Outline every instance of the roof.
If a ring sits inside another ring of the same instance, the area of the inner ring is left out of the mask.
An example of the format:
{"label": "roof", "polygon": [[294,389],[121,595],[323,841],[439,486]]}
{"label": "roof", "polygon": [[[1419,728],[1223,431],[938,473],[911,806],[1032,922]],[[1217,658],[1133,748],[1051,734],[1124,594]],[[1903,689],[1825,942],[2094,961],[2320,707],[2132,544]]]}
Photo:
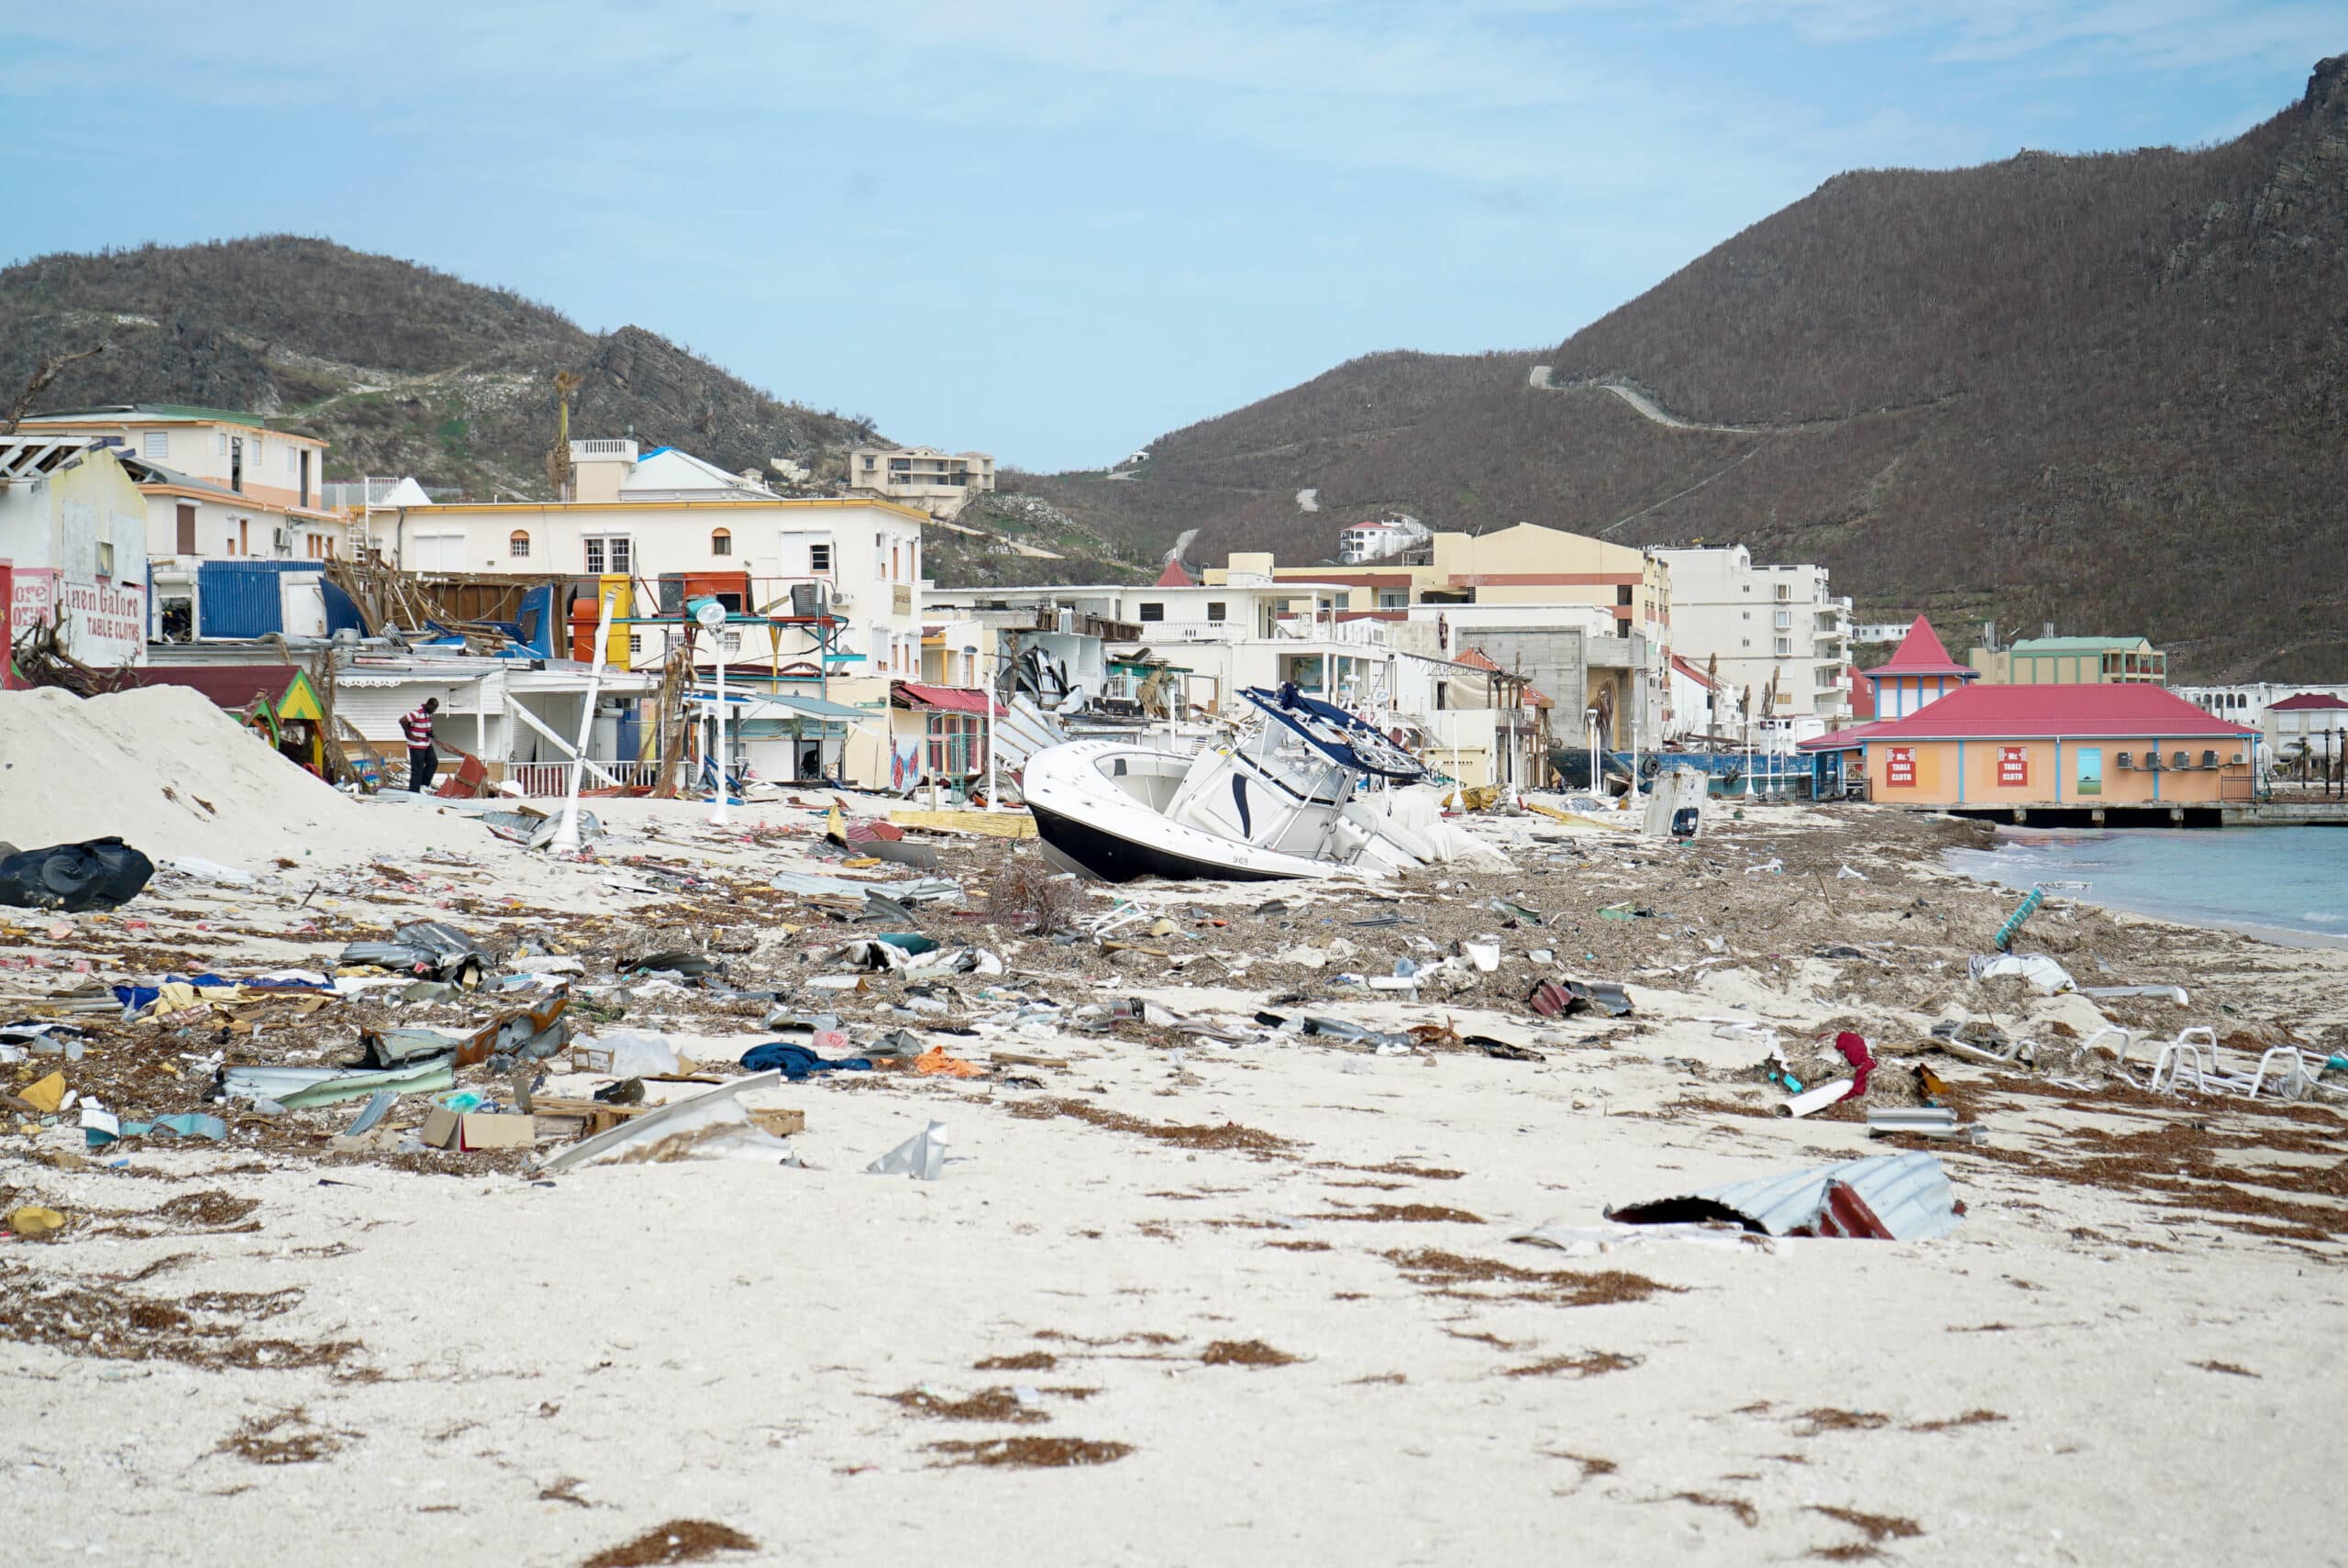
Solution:
{"label": "roof", "polygon": [[2348,701],[2330,694],[2301,692],[2268,704],[2268,712],[2325,711],[2348,709]]}
{"label": "roof", "polygon": [[2139,636],[2059,636],[2016,640],[2010,650],[2014,653],[2065,653],[2099,652],[2120,648],[2150,647],[2149,640]]}
{"label": "roof", "polygon": [[1832,733],[1800,744],[1804,750],[1843,749],[1860,742],[1947,739],[2097,738],[2150,739],[2253,735],[2256,731],[2221,720],[2159,686],[2127,684],[1967,685],[1937,699],[1908,716]]}
{"label": "roof", "polygon": [[89,437],[28,435],[22,432],[0,438],[0,490],[14,481],[38,480],[53,471],[73,466],[94,444]]}
{"label": "roof", "polygon": [[306,677],[301,667],[284,664],[254,664],[250,665],[153,665],[133,668],[127,677],[126,684],[142,687],[169,685],[191,688],[223,709],[239,711],[250,707],[257,699],[267,698],[273,705],[298,682],[306,687]]}
{"label": "roof", "polygon": [[622,499],[652,492],[711,491],[758,498],[771,496],[764,485],[732,473],[691,454],[670,447],[661,447],[643,455],[631,468],[619,487]]}
{"label": "roof", "polygon": [[123,450],[116,450],[116,457],[137,482],[216,496],[239,502],[248,500],[241,493],[216,482],[199,479]]}
{"label": "roof", "polygon": [[[986,713],[990,712],[989,693],[981,690],[934,686],[901,680],[891,682],[891,696],[892,702],[911,708],[947,712]],[[1002,703],[992,704],[992,711],[999,713],[1003,711]]]}
{"label": "roof", "polygon": [[1152,586],[1161,588],[1184,588],[1200,586],[1187,572],[1179,559],[1169,559],[1158,578]]}
{"label": "roof", "polygon": [[[166,403],[139,403],[134,404],[103,405],[80,409],[55,410],[27,416],[23,424],[123,422],[140,423],[227,423],[258,429],[268,429],[267,418],[256,414],[200,406]],[[316,437],[294,436],[296,439],[324,443]]]}
{"label": "roof", "polygon": [[1860,721],[1873,721],[1876,716],[1875,687],[1874,682],[1861,679],[1855,670],[1847,672],[1845,678],[1848,688],[1853,719]]}
{"label": "roof", "polygon": [[1724,684],[1707,676],[1703,670],[1680,655],[1670,655],[1670,663],[1673,669],[1707,690],[1716,691],[1724,690]]}
{"label": "roof", "polygon": [[1969,667],[1954,662],[1926,617],[1919,614],[1890,660],[1876,668],[1862,672],[1871,679],[1898,676],[1953,675],[1970,679],[1979,673]]}

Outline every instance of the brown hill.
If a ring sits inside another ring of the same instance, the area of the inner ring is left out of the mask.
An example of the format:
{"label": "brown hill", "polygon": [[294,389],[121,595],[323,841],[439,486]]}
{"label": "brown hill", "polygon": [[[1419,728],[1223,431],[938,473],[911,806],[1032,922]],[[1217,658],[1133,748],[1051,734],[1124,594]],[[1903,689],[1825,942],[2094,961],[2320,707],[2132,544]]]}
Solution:
{"label": "brown hill", "polygon": [[199,245],[42,257],[0,271],[0,390],[20,387],[46,356],[106,341],[105,355],[70,367],[41,399],[44,406],[151,401],[242,409],[332,442],[327,477],[415,473],[429,483],[533,496],[546,493],[544,455],[555,430],[554,371],[566,369],[584,377],[574,402],[573,432],[613,436],[631,427],[647,446],[673,442],[736,471],[788,458],[825,477],[844,475],[846,448],[874,435],[869,422],[780,401],[657,335],[633,326],[598,336],[511,292],[479,287],[429,269],[314,239],[280,236]]}
{"label": "brown hill", "polygon": [[[1528,519],[1638,543],[1744,541],[1764,557],[1826,563],[1871,620],[1928,610],[1960,641],[1966,621],[2150,635],[2187,678],[2348,679],[2348,56],[2320,64],[2301,102],[2232,142],[2205,149],[2018,158],[1969,171],[1849,173],[1732,239],[1548,353],[1371,356],[1247,408],[1164,436],[1147,461],[1120,475],[1021,476],[1015,482],[1135,546],[1163,548],[1181,528],[1200,528],[1192,559],[1270,546],[1288,562],[1322,559],[1344,521],[1391,507],[1435,526],[1473,529]],[[1310,487],[1322,510],[1301,511],[1295,494]]]}

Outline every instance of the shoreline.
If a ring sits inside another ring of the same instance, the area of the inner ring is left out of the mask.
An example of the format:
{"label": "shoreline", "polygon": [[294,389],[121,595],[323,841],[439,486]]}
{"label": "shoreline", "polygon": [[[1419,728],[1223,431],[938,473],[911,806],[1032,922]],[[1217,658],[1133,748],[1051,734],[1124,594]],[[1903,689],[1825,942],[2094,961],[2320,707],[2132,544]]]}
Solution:
{"label": "shoreline", "polygon": [[[2093,878],[2082,878],[2090,884],[2087,891],[2048,887],[2049,896],[2128,916],[2194,931],[2226,933],[2288,948],[2348,952],[2348,931],[2329,931],[2274,922],[2217,911],[2187,909],[2159,901],[2102,892]],[[1969,857],[1992,858],[2007,846],[2066,840],[2110,841],[2116,831],[2143,833],[2160,830],[2033,829],[2001,825],[1995,827],[1990,847],[1950,846],[1941,856],[1943,868],[1954,875],[2018,896],[2028,892],[2033,882],[2009,879],[1991,874],[1987,867],[1971,862]]]}

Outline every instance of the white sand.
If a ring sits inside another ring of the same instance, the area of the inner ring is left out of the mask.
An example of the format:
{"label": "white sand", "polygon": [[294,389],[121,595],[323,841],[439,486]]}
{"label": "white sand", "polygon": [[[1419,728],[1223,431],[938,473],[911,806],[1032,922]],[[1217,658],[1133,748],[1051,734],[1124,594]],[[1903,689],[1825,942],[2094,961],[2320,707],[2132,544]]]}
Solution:
{"label": "white sand", "polygon": [[[303,1290],[300,1304],[251,1333],[361,1340],[385,1381],[102,1361],[0,1342],[0,1403],[20,1561],[169,1564],[205,1559],[567,1565],[674,1517],[721,1521],[763,1543],[754,1561],[909,1564],[1780,1562],[1866,1539],[1821,1507],[1908,1519],[1922,1533],[1882,1543],[1894,1562],[2170,1564],[2340,1560],[2323,1484],[2341,1398],[2339,1247],[2273,1243],[2100,1188],[2054,1183],[1985,1158],[1951,1159],[1967,1219],[1932,1243],[1796,1242],[1775,1253],[1653,1244],[1584,1262],[1505,1239],[1521,1224],[1595,1221],[1605,1206],[1870,1152],[1860,1128],[1663,1110],[1694,1089],[1667,1058],[1736,1063],[1754,1054],[1697,1020],[1735,1010],[1791,1029],[1821,1023],[1830,1004],[1739,970],[1682,993],[1634,989],[1656,1032],[1604,1048],[1592,1027],[1379,1001],[1322,1010],[1395,1021],[1434,1011],[1548,1050],[1540,1065],[1465,1055],[1379,1057],[1304,1042],[1153,1051],[1130,1039],[1069,1036],[1013,1047],[1072,1061],[1043,1091],[1157,1122],[1240,1123],[1295,1141],[1279,1158],[1188,1149],[1075,1120],[1013,1117],[1038,1091],[900,1078],[787,1086],[761,1099],[807,1110],[800,1170],[724,1163],[581,1171],[549,1185],[288,1163],[264,1175],[213,1176],[249,1153],[140,1153],[136,1163],[195,1177],[181,1184],[47,1170],[0,1143],[0,1179],[75,1209],[143,1209],[202,1187],[260,1198],[259,1232],[26,1248],[25,1266],[103,1286],[178,1253],[192,1259],[138,1290]],[[1384,1253],[1434,1248],[1541,1272],[1627,1268],[1674,1288],[1641,1302],[1578,1307],[1507,1299],[1507,1285],[1414,1285]],[[940,1469],[931,1442],[1014,1435],[1121,1441],[1134,1452],[1094,1469]],[[241,1420],[299,1408],[343,1446],[317,1463],[264,1467],[216,1450]],[[923,1386],[947,1398],[1015,1385],[1036,1387],[1050,1419],[1024,1427],[924,1419],[885,1397]],[[862,1176],[863,1164],[934,1117],[949,1123],[955,1164],[936,1185]],[[2079,1116],[2039,1103],[1994,1118],[1996,1147],[2060,1154]],[[590,867],[529,863],[533,899],[576,908],[599,897]],[[1209,1342],[1254,1339],[1302,1359],[1273,1369],[1201,1364]],[[1443,1205],[1484,1222],[1365,1222],[1335,1217],[1373,1203]],[[1597,1352],[1636,1359],[1606,1375],[1508,1375],[1512,1369]],[[642,802],[614,817],[695,842],[693,807]],[[1253,991],[1134,988],[1188,1010],[1261,1006]],[[979,1360],[1045,1350],[1062,1357],[1050,1370],[980,1371]],[[450,830],[444,815],[375,806],[418,835]],[[1398,1161],[1465,1172],[1454,1181],[1364,1171]],[[1819,1409],[1863,1412],[1872,1426],[1822,1430]],[[691,1041],[715,1061],[763,1036]],[[1979,1410],[2003,1419],[1928,1430]]]}

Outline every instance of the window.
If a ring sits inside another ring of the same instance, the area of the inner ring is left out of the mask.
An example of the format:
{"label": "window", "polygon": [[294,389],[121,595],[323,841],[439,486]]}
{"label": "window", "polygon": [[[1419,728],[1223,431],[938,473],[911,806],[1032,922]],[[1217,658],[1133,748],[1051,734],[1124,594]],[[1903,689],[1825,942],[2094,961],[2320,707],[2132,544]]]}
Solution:
{"label": "window", "polygon": [[1623,607],[1629,607],[1634,604],[1634,589],[1633,584],[1622,584],[1617,586],[1616,605]]}
{"label": "window", "polygon": [[582,541],[585,553],[585,569],[590,573],[597,575],[628,575],[631,570],[631,541],[626,536],[587,536]]}
{"label": "window", "polygon": [[737,631],[727,631],[721,635],[725,652],[729,657],[741,652],[742,634]]}
{"label": "window", "polygon": [[527,558],[531,554],[531,543],[529,535],[524,530],[514,530],[509,536],[509,556],[513,558]]}
{"label": "window", "polygon": [[582,540],[586,572],[599,576],[604,573],[605,566],[605,555],[602,538],[590,537]]}
{"label": "window", "polygon": [[711,537],[711,552],[713,556],[725,557],[732,555],[732,538],[729,529],[719,528],[713,531]]}
{"label": "window", "polygon": [[1207,602],[1205,608],[1205,618],[1210,623],[1219,624],[1226,621],[1226,602]]}
{"label": "window", "polygon": [[811,574],[825,574],[832,571],[832,547],[828,542],[810,544],[809,548],[809,570]]}
{"label": "window", "polygon": [[1382,609],[1401,609],[1408,607],[1408,591],[1380,591],[1378,595],[1378,608]]}
{"label": "window", "polygon": [[1138,620],[1143,623],[1162,623],[1165,618],[1165,604],[1161,602],[1144,602],[1138,605]]}
{"label": "window", "polygon": [[631,657],[638,655],[642,652],[642,634],[632,630],[628,635],[628,650]]}
{"label": "window", "polygon": [[217,444],[217,455],[224,457],[227,456],[229,451],[229,439],[225,430],[216,431]]}
{"label": "window", "polygon": [[169,433],[162,431],[144,432],[141,440],[142,454],[148,459],[159,461],[167,460],[170,454]]}
{"label": "window", "polygon": [[1774,641],[1774,655],[1780,657],[1789,657],[1791,652],[1790,639],[1787,637],[1776,637]]}
{"label": "window", "polygon": [[298,449],[288,444],[284,453],[285,461],[284,465],[287,474],[295,474],[298,469]]}
{"label": "window", "polygon": [[115,550],[111,541],[99,541],[96,546],[96,574],[102,577],[112,577],[115,568]]}

